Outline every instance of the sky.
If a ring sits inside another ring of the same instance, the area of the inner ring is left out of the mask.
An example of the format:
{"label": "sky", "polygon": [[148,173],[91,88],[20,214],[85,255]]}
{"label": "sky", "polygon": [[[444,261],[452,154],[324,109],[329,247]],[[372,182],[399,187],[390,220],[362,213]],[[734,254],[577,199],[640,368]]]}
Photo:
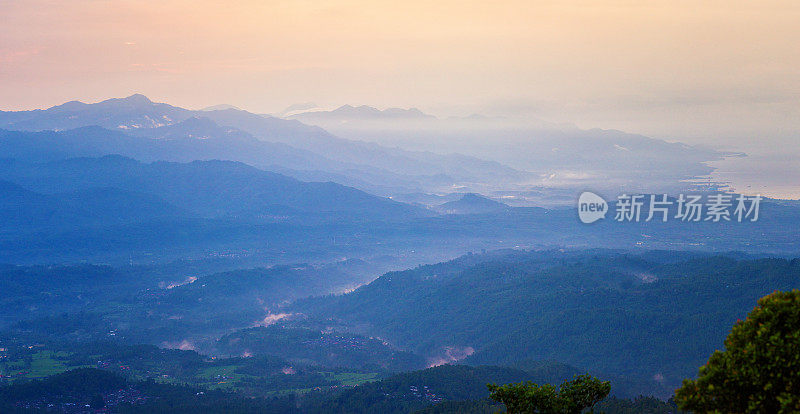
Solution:
{"label": "sky", "polygon": [[321,105],[366,104],[381,107],[417,107],[437,115],[468,115],[472,113],[521,117],[534,116],[554,122],[570,122],[585,128],[613,128],[661,138],[742,150],[759,150],[765,140],[779,146],[799,146],[800,121],[800,1],[535,1],[383,1],[332,0],[254,1],[0,0],[0,110],[44,108],[71,100],[90,102],[142,92],[152,99],[190,108],[226,103],[256,112],[273,113],[297,102],[315,102]]}

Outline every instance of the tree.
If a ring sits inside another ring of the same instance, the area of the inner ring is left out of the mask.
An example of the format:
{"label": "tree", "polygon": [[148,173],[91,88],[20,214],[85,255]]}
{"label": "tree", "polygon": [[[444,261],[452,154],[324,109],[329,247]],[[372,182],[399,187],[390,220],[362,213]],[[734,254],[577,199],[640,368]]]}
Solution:
{"label": "tree", "polygon": [[685,379],[681,388],[676,391],[676,399],[680,408],[697,412],[736,413],[754,412],[787,413],[800,411],[800,290],[793,290],[788,292],[775,292],[760,299],[757,306],[744,321],[738,321],[725,341],[725,351],[714,351],[705,366],[701,366],[697,380]]}
{"label": "tree", "polygon": [[490,397],[494,400],[503,403],[509,413],[518,414],[538,413],[543,414],[577,414],[592,407],[598,402],[604,399],[610,393],[610,382],[600,380],[589,375],[578,375],[572,380],[566,380],[557,388],[550,384],[539,385],[531,382],[525,382],[500,386],[489,384]]}

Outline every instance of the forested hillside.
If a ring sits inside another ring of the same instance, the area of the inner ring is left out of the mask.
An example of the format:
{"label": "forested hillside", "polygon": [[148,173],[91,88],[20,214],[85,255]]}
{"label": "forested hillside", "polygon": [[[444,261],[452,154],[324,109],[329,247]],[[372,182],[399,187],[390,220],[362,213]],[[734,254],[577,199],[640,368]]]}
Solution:
{"label": "forested hillside", "polygon": [[467,257],[451,262],[388,274],[350,294],[303,301],[293,309],[310,315],[308,323],[331,324],[376,335],[423,355],[462,358],[465,363],[516,366],[523,360],[554,360],[616,378],[616,382],[633,393],[652,392],[668,397],[683,377],[692,376],[711,352],[720,347],[731,324],[745,315],[758,298],[774,290],[800,287],[800,260],[772,259],[741,259],[667,252],[638,255],[597,252],[592,253],[554,252],[509,253],[503,256]]}

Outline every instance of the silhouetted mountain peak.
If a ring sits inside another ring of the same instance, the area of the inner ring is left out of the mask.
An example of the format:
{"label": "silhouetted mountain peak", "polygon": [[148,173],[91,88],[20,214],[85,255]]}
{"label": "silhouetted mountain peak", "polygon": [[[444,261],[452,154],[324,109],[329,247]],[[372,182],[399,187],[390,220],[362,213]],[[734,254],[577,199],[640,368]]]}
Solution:
{"label": "silhouetted mountain peak", "polygon": [[381,112],[386,115],[398,116],[409,117],[432,117],[432,115],[425,114],[417,108],[401,109],[403,108],[388,108]]}
{"label": "silhouetted mountain peak", "polygon": [[152,104],[153,102],[148,98],[145,95],[137,93],[129,96],[125,98],[121,98],[120,101],[133,104]]}
{"label": "silhouetted mountain peak", "polygon": [[59,111],[78,111],[89,105],[80,101],[74,100],[62,104],[54,106],[48,109],[48,111],[56,112]]}
{"label": "silhouetted mountain peak", "polygon": [[227,104],[217,104],[219,105],[214,105],[210,106],[200,109],[200,111],[209,111],[228,110],[241,110],[241,109],[233,105]]}
{"label": "silhouetted mountain peak", "polygon": [[367,105],[355,106],[347,104],[331,111],[316,111],[306,112],[295,115],[293,115],[301,119],[306,118],[316,118],[320,117],[327,118],[345,118],[371,120],[401,118],[434,118],[433,116],[425,114],[416,108],[405,109],[399,108],[389,108],[382,110]]}
{"label": "silhouetted mountain peak", "polygon": [[483,196],[476,193],[467,193],[462,196],[460,200],[463,201],[475,202],[489,200],[489,199]]}
{"label": "silhouetted mountain peak", "polygon": [[368,106],[364,105],[356,107],[349,105],[344,105],[330,112],[334,114],[352,116],[359,116],[378,115],[382,112],[375,108]]}
{"label": "silhouetted mountain peak", "polygon": [[113,98],[102,101],[96,104],[95,105],[101,108],[106,107],[132,109],[145,109],[157,105],[143,94],[134,94],[124,98]]}
{"label": "silhouetted mountain peak", "polygon": [[433,116],[424,113],[416,108],[405,109],[401,108],[389,108],[382,110],[366,105],[357,106],[347,105],[343,105],[330,112],[331,115],[336,116],[362,118],[432,118]]}
{"label": "silhouetted mountain peak", "polygon": [[445,203],[439,206],[437,210],[450,214],[477,214],[497,212],[506,210],[510,207],[503,203],[496,201],[475,193],[468,193],[463,195],[461,199]]}

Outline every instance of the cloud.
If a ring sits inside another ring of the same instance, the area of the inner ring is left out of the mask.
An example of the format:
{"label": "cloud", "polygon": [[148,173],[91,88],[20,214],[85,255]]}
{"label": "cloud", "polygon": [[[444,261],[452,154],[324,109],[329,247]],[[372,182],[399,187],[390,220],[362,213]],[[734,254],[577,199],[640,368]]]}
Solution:
{"label": "cloud", "polygon": [[269,314],[259,321],[255,322],[254,326],[259,326],[264,327],[272,325],[283,319],[284,319],[292,315],[291,313],[279,313],[275,314]]}
{"label": "cloud", "polygon": [[194,350],[196,349],[193,343],[186,339],[179,342],[162,342],[162,347],[171,349],[188,350]]}
{"label": "cloud", "polygon": [[467,346],[462,347],[458,346],[448,346],[443,348],[442,353],[439,355],[428,358],[427,363],[428,361],[427,367],[431,367],[443,365],[459,361],[464,359],[471,355],[475,352],[474,348]]}

